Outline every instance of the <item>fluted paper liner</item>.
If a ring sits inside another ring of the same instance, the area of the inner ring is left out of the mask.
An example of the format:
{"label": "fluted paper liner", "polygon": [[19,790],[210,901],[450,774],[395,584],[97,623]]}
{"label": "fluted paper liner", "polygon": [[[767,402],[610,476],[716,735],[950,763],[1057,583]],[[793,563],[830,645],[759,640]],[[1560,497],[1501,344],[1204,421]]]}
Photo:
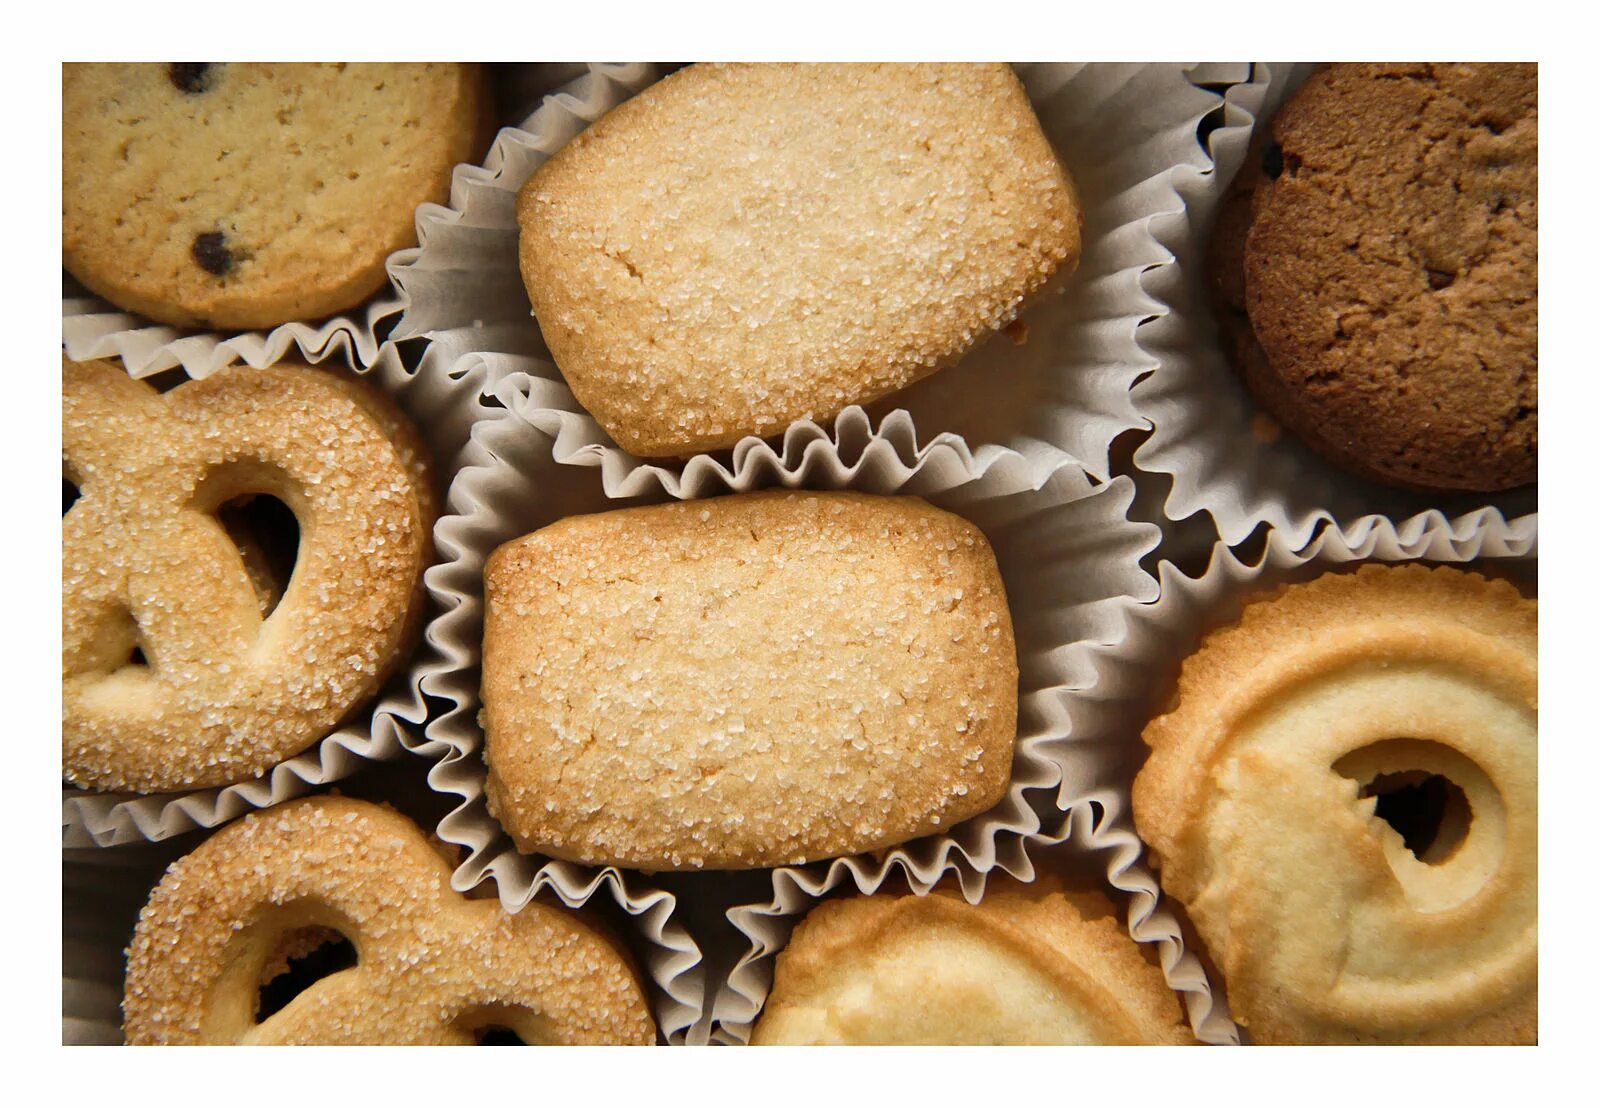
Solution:
{"label": "fluted paper liner", "polygon": [[64,288],[62,302],[62,340],[67,356],[78,362],[112,357],[121,361],[136,378],[178,367],[195,379],[240,362],[260,368],[299,351],[318,360],[334,355],[359,366],[372,366],[378,359],[382,343],[377,334],[400,311],[400,302],[387,285],[363,309],[319,322],[290,322],[265,331],[195,333],[151,322],[74,288]]}
{"label": "fluted paper liner", "polygon": [[[407,729],[420,729],[428,714],[419,683],[420,643],[368,706],[361,708],[352,720],[300,754],[273,767],[259,777],[228,785],[185,792],[144,795],[62,788],[63,845],[69,847],[110,846],[144,840],[159,840],[197,828],[214,827],[250,810],[273,805],[347,776],[366,762],[400,757]],[[427,351],[415,371],[407,369],[394,345],[385,343],[369,369],[353,368],[391,396],[412,420],[431,448],[434,477],[442,493],[453,472],[453,463],[481,410],[487,382],[481,373],[447,372],[439,352]],[[313,364],[327,359],[333,350],[306,348],[294,341],[263,365],[297,354]],[[131,371],[136,378],[154,371]]]}
{"label": "fluted paper liner", "polygon": [[1396,521],[1422,520],[1425,527],[1456,521],[1487,506],[1510,520],[1537,513],[1536,486],[1494,494],[1430,494],[1397,489],[1351,476],[1315,454],[1288,431],[1268,443],[1251,426],[1260,410],[1231,365],[1214,321],[1208,290],[1205,253],[1216,210],[1245,157],[1256,127],[1267,125],[1280,104],[1311,72],[1311,64],[1257,63],[1249,79],[1226,89],[1222,125],[1209,136],[1216,172],[1179,178],[1183,207],[1157,225],[1156,235],[1173,260],[1145,273],[1142,288],[1162,305],[1138,332],[1138,345],[1160,368],[1132,389],[1136,409],[1154,428],[1133,457],[1138,469],[1169,475],[1174,483],[1164,511],[1173,520],[1208,511],[1225,543],[1238,544],[1262,521],[1282,531],[1302,546],[1324,520],[1348,527],[1382,517]]}
{"label": "fluted paper liner", "polygon": [[[1027,863],[1022,841],[1041,827],[1029,794],[1047,800],[1061,773],[1052,752],[1064,739],[1060,701],[1065,648],[1078,641],[1109,642],[1117,636],[1124,599],[1152,600],[1156,582],[1138,564],[1158,538],[1155,527],[1126,519],[1133,486],[1126,478],[1098,484],[1077,466],[1064,464],[1040,480],[1025,457],[999,448],[978,457],[950,442],[918,448],[909,418],[896,416],[876,431],[860,411],[840,418],[832,436],[813,423],[796,423],[777,446],[756,440],[738,452],[734,467],[705,468],[691,481],[658,482],[632,502],[781,487],[918,495],[979,525],[995,549],[1014,619],[1020,667],[1018,733],[1008,793],[992,810],[941,833],[878,852],[749,875],[725,875],[729,885],[753,881],[770,890],[788,881],[875,883],[897,870],[924,889],[952,870],[968,888],[981,888],[982,874],[998,864],[1014,869]],[[428,573],[428,584],[445,611],[427,632],[438,665],[424,668],[423,689],[450,705],[428,725],[425,751],[440,759],[429,776],[435,788],[460,795],[463,804],[440,824],[440,837],[470,849],[455,877],[460,889],[492,876],[507,903],[519,903],[545,874],[583,867],[522,854],[485,808],[483,738],[478,725],[483,564],[496,546],[564,516],[621,507],[585,471],[562,465],[553,458],[552,441],[511,410],[478,423],[438,530],[441,563]],[[686,1037],[697,1043],[711,1038],[711,1021],[702,1017]],[[717,877],[695,877],[699,894],[713,894]],[[472,355],[462,363],[479,373],[484,359]],[[1092,767],[1085,775],[1085,790],[1094,788]],[[683,874],[660,877],[669,888]]]}
{"label": "fluted paper liner", "polygon": [[[1053,826],[1028,837],[1017,860],[995,867],[1026,883],[1069,858],[1099,866],[1126,914],[1128,932],[1135,942],[1152,944],[1166,983],[1179,995],[1194,1033],[1203,1043],[1237,1044],[1238,1032],[1195,955],[1185,949],[1183,932],[1171,912],[1161,905],[1158,884],[1139,858],[1144,846],[1118,813],[1126,813],[1126,800],[1110,789],[1078,796],[1064,815],[1058,814]],[[714,1039],[726,1043],[746,1044],[771,988],[773,961],[800,919],[826,895],[849,888],[847,873],[837,870],[818,882],[793,874],[781,874],[770,902],[732,907],[727,917],[747,945],[713,1001]],[[985,873],[962,891],[973,904],[980,900],[989,875]],[[874,894],[882,884],[882,876],[856,887],[863,893]]]}
{"label": "fluted paper liner", "polygon": [[[1496,512],[1481,512],[1461,521],[1364,519],[1346,529],[1328,528],[1298,551],[1284,532],[1272,532],[1256,560],[1246,560],[1219,542],[1199,577],[1188,577],[1168,561],[1160,564],[1160,599],[1122,604],[1120,632],[1108,641],[1079,643],[1066,648],[1063,668],[1071,674],[1060,695],[1066,741],[1056,747],[1063,782],[1058,801],[1068,814],[1056,825],[1027,838],[1020,858],[998,864],[1018,880],[1032,880],[1036,868],[1049,868],[1057,850],[1103,853],[1107,882],[1129,899],[1129,934],[1138,942],[1155,943],[1167,982],[1183,997],[1196,1038],[1209,1043],[1238,1043],[1241,1034],[1229,1018],[1220,982],[1211,983],[1194,953],[1185,951],[1184,935],[1171,912],[1161,906],[1158,882],[1140,858],[1144,847],[1132,828],[1128,789],[1148,751],[1135,737],[1166,702],[1181,664],[1206,631],[1236,619],[1244,602],[1255,593],[1365,561],[1471,563],[1466,568],[1511,576],[1527,590],[1536,583],[1537,535],[1532,519],[1509,524]],[[772,961],[801,917],[822,898],[851,884],[869,895],[881,886],[884,874],[848,875],[835,870],[823,875],[779,873],[771,900],[731,907],[727,917],[746,945],[712,1002],[713,1038],[745,1043],[771,987]],[[982,881],[963,884],[963,893],[974,903],[982,894]],[[1100,783],[1093,791],[1073,788],[1088,777]]]}
{"label": "fluted paper liner", "polygon": [[[123,1043],[121,1016],[125,955],[139,912],[168,865],[200,844],[200,835],[159,843],[143,843],[116,850],[66,850],[63,868],[63,1045],[113,1045]],[[622,913],[615,921],[629,930],[629,947],[654,987],[648,991],[652,1013],[663,1036],[682,1038],[682,1029],[700,1016],[699,949],[684,928],[677,898],[630,875],[626,884],[615,870],[588,871],[572,867],[551,870],[540,884],[569,908],[613,902]],[[405,786],[393,782],[351,791],[390,803],[399,800]],[[423,788],[417,763],[416,789]]]}
{"label": "fluted paper liner", "polygon": [[[63,292],[63,348],[73,360],[118,359],[134,378],[147,378],[175,368],[198,380],[239,361],[261,369],[295,356],[315,365],[330,360],[369,377],[398,401],[428,441],[440,490],[445,489],[487,386],[483,379],[444,372],[458,353],[448,342],[431,344],[414,372],[407,369],[395,344],[377,337],[391,328],[404,300],[388,285],[361,309],[320,323],[294,322],[266,331],[238,333],[190,333],[141,319],[91,296],[66,277]],[[414,678],[403,672],[390,680],[371,710],[300,755],[251,780],[224,787],[144,797],[69,789],[63,790],[63,840],[66,847],[106,846],[167,837],[201,827],[213,827],[253,809],[278,803],[353,773],[364,761],[396,757],[405,726],[420,727],[427,714]],[[555,85],[590,67],[536,62],[497,75],[495,92],[501,112],[521,117]],[[416,247],[391,254],[387,268],[410,264]]]}
{"label": "fluted paper liner", "polygon": [[[241,362],[260,368],[300,351],[316,361],[335,355],[353,366],[372,367],[380,359],[386,333],[391,330],[406,302],[389,282],[363,304],[325,320],[288,322],[273,328],[242,331],[196,331],[160,324],[121,309],[87,292],[75,281],[64,275],[62,302],[62,336],[67,355],[74,360],[118,358],[134,376],[141,377],[178,367],[194,378],[206,377],[222,367]],[[493,86],[496,114],[520,119],[557,83],[571,80],[587,67],[566,63],[529,63],[496,74]],[[416,255],[415,247],[393,253],[385,263],[389,273]]]}
{"label": "fluted paper liner", "polygon": [[[1176,64],[1030,64],[1016,67],[1046,130],[1078,186],[1086,218],[1083,257],[1060,295],[1047,294],[1022,315],[1029,337],[1021,347],[999,336],[981,345],[956,365],[861,409],[851,406],[822,429],[831,442],[866,420],[899,437],[908,426],[923,450],[952,443],[986,465],[1002,446],[1021,454],[1040,483],[1069,455],[1098,477],[1107,477],[1109,444],[1120,432],[1144,425],[1131,406],[1130,387],[1156,364],[1133,340],[1136,327],[1159,308],[1140,288],[1140,272],[1170,258],[1151,232],[1157,215],[1182,210],[1175,183],[1210,168],[1196,137],[1198,122],[1222,100],[1189,79],[1240,80],[1248,73],[1245,66],[1202,65],[1189,75]],[[391,271],[406,304],[395,337],[426,335],[458,354],[517,355],[531,421],[556,438],[556,458],[567,463],[601,466],[605,488],[613,495],[630,495],[653,484],[695,483],[699,469],[732,467],[760,439],[747,439],[730,450],[683,460],[646,462],[621,450],[573,398],[533,322],[518,265],[515,196],[522,183],[572,136],[656,78],[656,66],[600,66],[543,104],[520,128],[502,130],[484,166],[458,169],[449,209],[426,205],[417,213],[421,247]]]}

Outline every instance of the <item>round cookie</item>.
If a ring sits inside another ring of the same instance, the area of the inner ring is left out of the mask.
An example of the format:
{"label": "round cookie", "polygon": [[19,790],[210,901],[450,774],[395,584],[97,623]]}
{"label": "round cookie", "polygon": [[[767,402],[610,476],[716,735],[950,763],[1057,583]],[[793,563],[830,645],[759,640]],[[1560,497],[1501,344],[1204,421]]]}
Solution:
{"label": "round cookie", "polygon": [[[223,829],[169,868],[141,913],[129,951],[123,1006],[126,1039],[132,1045],[467,1045],[489,1028],[508,1028],[525,1043],[559,1045],[652,1045],[656,1035],[643,990],[628,957],[590,914],[531,902],[512,915],[495,899],[470,899],[450,889],[451,864],[412,822],[387,807],[336,796],[317,796],[253,814]],[[275,1012],[264,1011],[263,988],[289,968],[287,963],[340,936],[354,946],[355,963],[316,981]]]}
{"label": "round cookie", "polygon": [[1537,68],[1533,65],[1456,64],[1336,64],[1319,69],[1294,93],[1259,137],[1219,214],[1211,257],[1219,315],[1237,367],[1260,403],[1320,454],[1355,475],[1399,486],[1432,491],[1508,489],[1534,481],[1537,474]]}
{"label": "round cookie", "polygon": [[319,318],[356,306],[384,285],[386,256],[415,242],[414,213],[419,203],[446,200],[453,166],[476,157],[487,134],[489,103],[480,67],[460,64],[100,63],[63,66],[63,265],[89,289],[121,307],[178,327],[265,328],[294,320]]}
{"label": "round cookie", "polygon": [[1178,1003],[1159,970],[1121,928],[1111,903],[1100,894],[1066,889],[1055,879],[1044,877],[1030,884],[994,878],[977,906],[943,890],[926,896],[860,896],[821,903],[799,924],[776,962],[773,987],[752,1037],[753,1044],[892,1045],[1114,1045],[1194,1043]]}
{"label": "round cookie", "polygon": [[1134,820],[1158,864],[1164,889],[1182,902],[1222,973],[1233,1015],[1259,1043],[1485,1044],[1534,1042],[1537,1037],[1537,608],[1508,583],[1445,568],[1368,565],[1352,574],[1330,574],[1246,605],[1238,624],[1211,633],[1183,666],[1174,707],[1144,730],[1152,754],[1133,785]]}

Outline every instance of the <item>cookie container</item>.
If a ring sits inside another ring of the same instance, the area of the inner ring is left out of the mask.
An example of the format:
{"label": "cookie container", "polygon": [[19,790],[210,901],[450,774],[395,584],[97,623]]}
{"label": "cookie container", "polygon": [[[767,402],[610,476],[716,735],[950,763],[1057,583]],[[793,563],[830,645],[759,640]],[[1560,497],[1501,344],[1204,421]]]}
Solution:
{"label": "cookie container", "polygon": [[[1220,97],[1195,83],[1244,79],[1247,67],[1226,65],[1035,64],[1016,67],[1044,128],[1076,183],[1086,220],[1082,258],[1060,295],[1046,295],[1024,313],[1025,344],[995,335],[953,366],[862,408],[852,407],[820,426],[802,421],[800,435],[839,443],[863,421],[881,430],[909,428],[919,448],[953,444],[985,463],[1002,447],[1019,453],[1040,482],[1068,455],[1098,477],[1109,476],[1109,444],[1120,432],[1143,425],[1130,400],[1129,388],[1156,363],[1133,339],[1138,324],[1159,308],[1140,288],[1140,272],[1170,258],[1151,230],[1157,217],[1183,208],[1176,185],[1209,171],[1210,163],[1195,136],[1200,119],[1221,104]],[[520,127],[502,130],[483,166],[458,168],[449,208],[425,205],[418,211],[420,249],[391,270],[404,302],[395,337],[427,336],[455,353],[482,352],[497,375],[522,374],[523,411],[556,441],[556,457],[562,462],[600,467],[607,492],[620,496],[697,480],[697,473],[731,467],[760,440],[750,438],[730,449],[680,460],[647,462],[622,451],[575,401],[543,343],[518,270],[516,192],[532,173],[583,128],[660,76],[661,66],[604,64],[547,99]]]}
{"label": "cookie container", "polygon": [[[142,908],[169,865],[204,842],[205,832],[195,832],[157,843],[143,842],[115,850],[66,849],[63,856],[62,949],[64,1045],[121,1045],[121,1008],[126,951]],[[703,993],[700,989],[701,951],[684,926],[684,906],[672,895],[631,874],[626,886],[615,870],[582,874],[552,873],[541,886],[542,902],[595,910],[629,950],[640,973],[661,1036],[700,1017]],[[448,804],[422,784],[421,763],[407,756],[402,763],[375,768],[334,791],[395,806],[427,831]]]}
{"label": "cookie container", "polygon": [[[428,714],[419,683],[421,642],[369,705],[360,708],[350,721],[302,753],[275,766],[261,776],[233,784],[187,792],[146,795],[95,792],[64,786],[62,794],[63,845],[70,847],[105,846],[165,838],[198,828],[213,827],[253,809],[270,806],[351,774],[367,762],[402,756],[402,734],[411,729],[420,729]],[[428,350],[412,370],[394,344],[386,342],[371,368],[354,367],[352,371],[386,391],[414,422],[433,454],[432,474],[442,494],[454,470],[455,461],[484,405],[485,376],[479,373],[452,373],[437,353]],[[310,350],[292,342],[289,351],[313,363],[327,360],[333,352]]]}
{"label": "cookie container", "polygon": [[[554,440],[512,409],[478,423],[438,531],[441,563],[427,574],[442,611],[427,633],[437,658],[423,666],[423,690],[447,706],[430,721],[424,751],[440,759],[429,775],[433,787],[459,795],[462,806],[441,823],[439,836],[471,850],[455,879],[463,889],[492,876],[507,903],[519,903],[546,873],[575,867],[519,853],[485,808],[481,731],[477,723],[484,559],[500,544],[567,515],[607,510],[624,505],[778,487],[916,494],[979,525],[994,547],[1014,618],[1020,669],[1019,719],[1010,787],[998,806],[941,834],[869,854],[750,874],[662,874],[660,881],[701,905],[712,927],[722,909],[755,892],[769,899],[780,882],[846,882],[872,888],[896,872],[920,892],[952,873],[971,897],[981,888],[983,873],[999,865],[1017,872],[1027,865],[1023,843],[1042,826],[1034,798],[1058,820],[1055,794],[1065,809],[1098,795],[1100,753],[1067,756],[1066,691],[1076,678],[1065,665],[1073,643],[1117,641],[1126,599],[1153,600],[1156,583],[1139,564],[1157,540],[1156,527],[1127,520],[1133,485],[1126,477],[1100,484],[1069,462],[1040,479],[1026,457],[998,448],[976,457],[957,442],[918,447],[909,416],[895,415],[876,431],[861,411],[841,418],[836,439],[812,425],[795,425],[778,448],[756,439],[735,453],[733,464],[698,467],[690,479],[667,482],[651,470],[654,485],[625,500],[608,495],[586,470],[562,465],[553,457]],[[479,373],[482,356],[468,355],[464,372]],[[694,1028],[694,1042],[710,1037],[709,1020]],[[512,396],[520,383],[510,378],[503,383]]]}
{"label": "cookie container", "polygon": [[1163,511],[1175,521],[1208,512],[1225,543],[1239,544],[1262,522],[1282,532],[1296,545],[1305,545],[1319,525],[1330,520],[1344,527],[1372,525],[1377,517],[1428,527],[1447,523],[1464,528],[1489,515],[1518,524],[1537,517],[1537,486],[1490,494],[1432,494],[1401,490],[1345,474],[1268,421],[1231,365],[1211,310],[1205,257],[1217,208],[1248,153],[1252,138],[1315,67],[1307,63],[1256,63],[1247,78],[1225,89],[1221,123],[1208,137],[1215,173],[1185,175],[1177,180],[1182,210],[1156,223],[1156,237],[1172,259],[1144,274],[1142,289],[1162,305],[1136,335],[1141,350],[1159,369],[1133,386],[1134,408],[1153,430],[1132,458],[1139,470],[1171,477],[1172,487]]}

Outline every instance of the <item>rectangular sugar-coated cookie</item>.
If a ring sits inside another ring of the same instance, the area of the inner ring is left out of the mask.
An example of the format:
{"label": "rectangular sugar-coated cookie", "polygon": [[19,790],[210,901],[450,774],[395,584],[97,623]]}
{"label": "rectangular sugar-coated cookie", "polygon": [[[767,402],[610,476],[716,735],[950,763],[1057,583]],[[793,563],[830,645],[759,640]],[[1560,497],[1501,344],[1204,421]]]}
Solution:
{"label": "rectangular sugar-coated cookie", "polygon": [[756,868],[871,850],[946,829],[995,805],[1007,787],[1016,727],[1018,671],[1011,619],[993,550],[975,525],[913,497],[772,491],[572,517],[499,547],[487,562],[482,691],[490,809],[524,850],[577,861],[647,869]]}
{"label": "rectangular sugar-coated cookie", "polygon": [[641,456],[682,455],[731,445],[747,435],[772,436],[799,419],[827,420],[851,404],[870,402],[940,368],[1016,317],[1026,300],[1074,268],[1080,251],[1081,213],[1073,188],[1014,73],[1005,64],[702,64],[678,71],[617,108],[562,148],[524,186],[518,200],[521,269],[539,327],[575,396],[623,448]]}

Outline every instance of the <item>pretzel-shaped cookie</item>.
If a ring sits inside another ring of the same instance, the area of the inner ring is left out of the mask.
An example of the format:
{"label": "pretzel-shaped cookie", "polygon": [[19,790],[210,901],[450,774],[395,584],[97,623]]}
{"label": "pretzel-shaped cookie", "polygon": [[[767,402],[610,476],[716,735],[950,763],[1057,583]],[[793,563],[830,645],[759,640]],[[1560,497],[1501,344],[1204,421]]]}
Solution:
{"label": "pretzel-shaped cookie", "polygon": [[[153,792],[219,785],[255,776],[322,739],[377,690],[399,661],[419,617],[436,500],[423,450],[411,429],[384,397],[365,386],[307,366],[237,367],[160,394],[111,363],[64,361],[62,430],[64,475],[81,490],[62,522],[63,776],[83,787]],[[274,495],[292,510],[301,529],[294,571],[281,599],[266,618],[258,573],[215,515],[220,507],[244,495]],[[129,664],[136,647],[148,664]]]}
{"label": "pretzel-shaped cookie", "polygon": [[1213,633],[1184,665],[1176,707],[1145,729],[1153,754],[1134,785],[1135,822],[1159,859],[1163,886],[1183,902],[1223,972],[1233,1013],[1258,1042],[1533,1042],[1537,1034],[1537,606],[1509,584],[1445,568],[1371,566],[1352,574],[1331,574],[1247,606],[1238,625]]}
{"label": "pretzel-shaped cookie", "polygon": [[[624,955],[578,913],[531,903],[513,916],[493,900],[470,900],[449,889],[451,867],[410,820],[385,807],[341,797],[319,795],[255,813],[227,827],[170,867],[142,912],[129,952],[123,1009],[126,1040],[133,1045],[238,1044],[436,1045],[471,1044],[476,1029],[508,1026],[529,1044],[653,1044],[655,1031],[641,987]],[[346,936],[357,950],[358,964],[317,981],[264,1021],[256,1022],[259,987],[284,967],[308,931],[330,928]]]}

